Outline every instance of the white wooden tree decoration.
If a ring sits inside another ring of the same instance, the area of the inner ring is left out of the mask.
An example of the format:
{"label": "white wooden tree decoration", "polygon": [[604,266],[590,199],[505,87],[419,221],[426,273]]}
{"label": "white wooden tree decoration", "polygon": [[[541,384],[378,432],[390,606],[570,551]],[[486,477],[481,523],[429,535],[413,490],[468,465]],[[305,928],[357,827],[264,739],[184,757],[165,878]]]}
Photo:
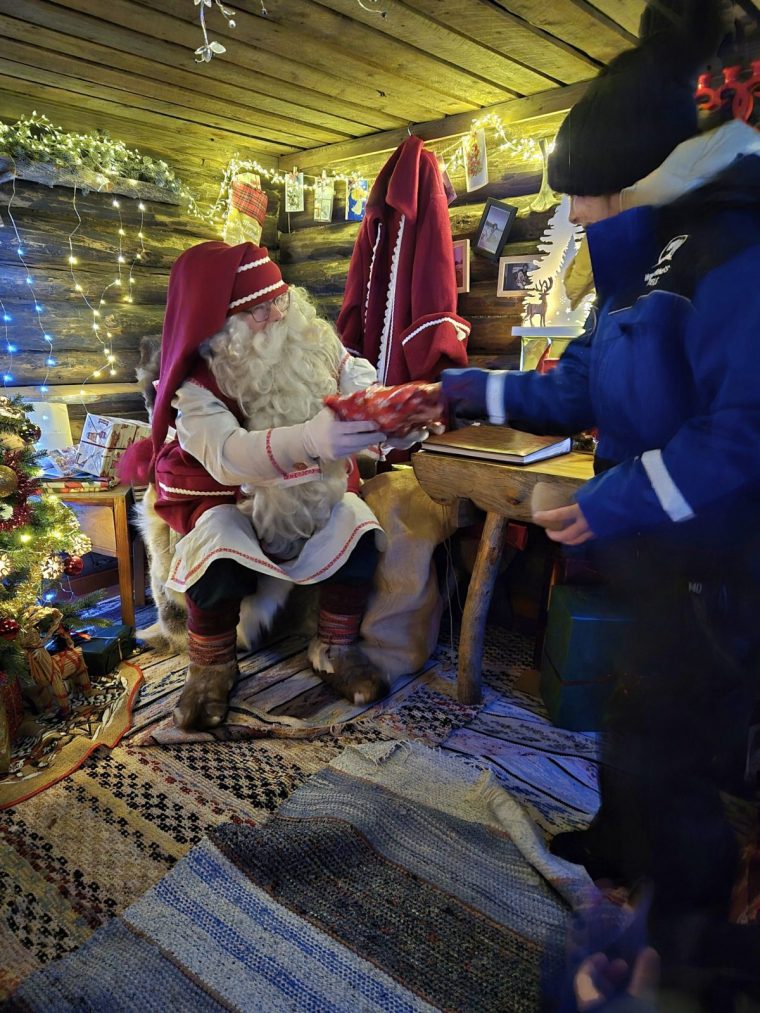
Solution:
{"label": "white wooden tree decoration", "polygon": [[537,246],[542,255],[536,266],[530,273],[531,285],[523,307],[523,321],[527,327],[581,327],[585,322],[593,295],[582,300],[574,310],[566,293],[564,281],[567,272],[582,242],[582,229],[570,222],[570,197],[564,196]]}

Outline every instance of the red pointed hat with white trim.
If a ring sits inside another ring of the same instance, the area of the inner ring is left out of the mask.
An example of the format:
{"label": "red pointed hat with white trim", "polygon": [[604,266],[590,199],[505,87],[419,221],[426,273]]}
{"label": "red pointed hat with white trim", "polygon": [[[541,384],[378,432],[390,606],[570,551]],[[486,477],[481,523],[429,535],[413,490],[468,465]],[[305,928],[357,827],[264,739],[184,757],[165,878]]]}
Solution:
{"label": "red pointed hat with white trim", "polygon": [[[250,243],[233,246],[217,241],[208,241],[189,248],[175,261],[170,275],[163,329],[159,381],[152,419],[152,458],[158,453],[174,420],[171,403],[178,389],[199,364],[199,346],[220,331],[228,317],[269,301],[288,291],[277,264],[270,259],[267,249]],[[144,480],[145,473],[152,475],[153,461],[147,462],[147,447],[124,455],[118,472],[123,479]]]}

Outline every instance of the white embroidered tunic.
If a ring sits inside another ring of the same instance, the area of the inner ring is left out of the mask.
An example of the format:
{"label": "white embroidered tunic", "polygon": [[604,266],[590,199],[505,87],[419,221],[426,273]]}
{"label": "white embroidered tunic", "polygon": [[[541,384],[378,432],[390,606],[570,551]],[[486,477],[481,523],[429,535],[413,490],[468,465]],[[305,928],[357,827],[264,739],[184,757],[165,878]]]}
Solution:
{"label": "white embroidered tunic", "polygon": [[[335,506],[326,525],[310,538],[296,557],[286,561],[273,560],[263,551],[249,517],[230,502],[213,507],[202,514],[191,531],[179,540],[176,546],[167,587],[182,593],[196,583],[215,559],[231,558],[253,570],[297,583],[310,584],[325,580],[343,566],[361,537],[373,530],[379,550],[385,549],[385,535],[371,511],[358,495],[348,491]],[[177,412],[176,431],[181,448],[197,459],[214,479],[226,485],[245,485],[248,490],[258,485],[295,484],[321,478],[319,461],[305,456],[301,445],[289,447],[293,439],[275,440],[277,433],[288,434],[290,429],[273,430],[271,442],[264,434],[248,434],[244,471],[239,462],[240,455],[226,452],[230,438],[237,442],[241,428],[236,418],[212,392],[196,384],[184,383],[171,403]],[[341,362],[337,386],[342,394],[368,387],[375,379],[375,370],[367,360],[345,354]],[[272,446],[284,454],[281,466],[272,463]]]}

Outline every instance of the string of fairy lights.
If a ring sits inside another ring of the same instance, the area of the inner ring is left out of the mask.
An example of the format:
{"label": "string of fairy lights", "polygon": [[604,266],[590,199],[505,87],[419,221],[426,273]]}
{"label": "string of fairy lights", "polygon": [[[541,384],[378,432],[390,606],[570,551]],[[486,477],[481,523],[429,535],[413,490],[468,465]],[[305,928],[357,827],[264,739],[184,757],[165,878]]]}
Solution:
{"label": "string of fairy lights", "polygon": [[[204,209],[164,161],[151,158],[106,137],[67,133],[36,112],[11,125],[0,123],[0,151],[13,163],[41,163],[68,172],[73,189],[72,206],[75,223],[67,237],[66,264],[74,295],[91,318],[89,324],[103,359],[80,382],[80,393],[84,395],[87,384],[104,376],[117,377],[120,364],[113,347],[119,331],[111,312],[106,326],[104,314],[118,305],[133,305],[138,284],[135,274],[146,256],[145,225],[146,204],[142,198],[112,197],[110,204],[118,223],[113,255],[114,274],[98,294],[87,291],[85,275],[79,271],[87,247],[81,242],[83,223],[77,200],[82,189],[99,191],[112,189],[117,182],[139,192],[143,183],[161,188],[166,194],[184,203],[189,213],[206,224],[219,227],[227,212],[232,181],[241,173],[254,172],[274,186],[285,184],[290,173],[261,165],[258,161],[233,157],[227,165],[215,201]],[[512,138],[497,114],[490,113],[472,121],[470,132],[447,146],[427,145],[437,155],[443,169],[451,173],[464,166],[467,138],[482,130],[493,134],[496,150],[508,152],[513,160],[529,163],[542,159],[541,142],[535,138]],[[47,394],[50,372],[57,364],[54,328],[46,326],[44,302],[37,296],[45,282],[35,285],[35,276],[13,210],[16,199],[16,168],[13,164],[11,197],[6,209],[12,229],[16,256],[24,276],[44,352],[45,373],[39,391]],[[3,387],[15,385],[13,358],[19,348],[13,334],[14,317],[0,297],[0,351],[5,360],[0,369]],[[318,182],[344,183],[348,191],[361,176],[360,171],[334,172],[303,173],[305,190],[314,190]],[[122,210],[122,201],[132,200],[139,216],[134,251],[130,254],[128,229]]]}
{"label": "string of fairy lights", "polygon": [[[95,368],[81,381],[80,394],[86,393],[85,387],[90,381],[100,379],[105,373],[114,378],[118,373],[118,359],[114,351],[114,331],[102,323],[102,316],[109,291],[116,288],[122,303],[133,304],[136,281],[134,274],[138,264],[146,256],[145,237],[145,214],[148,206],[141,200],[135,200],[139,216],[136,251],[129,261],[127,284],[123,284],[128,259],[125,253],[126,230],[120,200],[114,199],[110,203],[118,218],[114,276],[103,288],[98,298],[88,294],[77,270],[80,264],[75,243],[83,223],[77,202],[77,187],[74,186],[72,198],[72,208],[77,222],[67,237],[68,254],[66,264],[74,293],[92,317],[90,326],[103,355],[104,362]],[[13,213],[16,190],[14,177],[11,195],[6,211],[13,230],[17,257],[26,274],[26,282],[32,301],[36,321],[46,347],[45,374],[39,388],[41,393],[47,393],[50,371],[57,363],[54,351],[54,335],[47,329],[43,318],[45,310],[37,295],[31,266],[27,260],[20,229]],[[18,347],[11,339],[12,315],[0,299],[0,311],[2,315],[3,343],[6,359],[2,374],[3,387],[14,385],[13,360]]]}
{"label": "string of fairy lights", "polygon": [[[496,150],[507,153],[516,161],[528,164],[540,162],[543,158],[540,140],[534,137],[518,138],[510,135],[498,114],[490,113],[472,121],[469,133],[459,137],[451,144],[439,149],[435,143],[427,145],[438,157],[444,170],[451,173],[463,168],[465,160],[465,146],[463,142],[471,135],[480,130],[492,132],[496,139]],[[255,160],[242,160],[234,156],[228,164],[220,184],[218,195],[207,214],[214,220],[225,212],[232,180],[242,172],[256,173],[273,185],[284,185],[292,174],[285,171],[264,166]],[[340,173],[321,170],[313,174],[304,172],[303,190],[314,190],[320,180],[344,183],[348,189],[362,176],[358,169]]]}

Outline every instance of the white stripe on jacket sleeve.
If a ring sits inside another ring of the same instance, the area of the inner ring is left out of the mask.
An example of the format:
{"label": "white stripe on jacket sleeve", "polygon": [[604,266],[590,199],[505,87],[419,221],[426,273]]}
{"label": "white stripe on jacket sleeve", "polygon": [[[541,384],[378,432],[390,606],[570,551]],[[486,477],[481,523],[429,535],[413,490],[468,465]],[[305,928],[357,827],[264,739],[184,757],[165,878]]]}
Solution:
{"label": "white stripe on jacket sleeve", "polygon": [[489,422],[496,424],[505,424],[507,420],[504,404],[504,394],[505,378],[508,372],[507,370],[491,370],[486,381],[486,408]]}
{"label": "white stripe on jacket sleeve", "polygon": [[641,462],[649,479],[660,504],[671,520],[677,523],[692,519],[695,515],[691,507],[673,480],[664,462],[661,449],[647,451],[641,455]]}

